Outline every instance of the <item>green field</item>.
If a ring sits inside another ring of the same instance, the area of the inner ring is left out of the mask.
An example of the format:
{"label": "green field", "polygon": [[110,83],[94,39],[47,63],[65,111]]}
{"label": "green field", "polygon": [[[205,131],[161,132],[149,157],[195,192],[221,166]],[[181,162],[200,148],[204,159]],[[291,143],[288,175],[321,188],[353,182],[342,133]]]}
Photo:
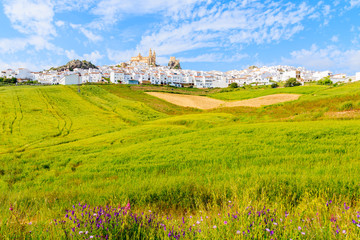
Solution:
{"label": "green field", "polygon": [[[177,106],[143,93],[146,89],[112,85],[83,85],[79,94],[76,86],[12,86],[0,88],[0,236],[6,239],[21,238],[68,238],[64,230],[48,224],[51,219],[63,218],[65,210],[78,203],[100,206],[119,206],[130,202],[134,211],[155,210],[163,214],[171,214],[179,219],[188,213],[198,217],[205,212],[212,217],[208,228],[223,221],[215,217],[219,211],[226,212],[230,200],[239,213],[250,206],[261,209],[265,205],[273,210],[293,212],[294,222],[306,229],[306,237],[293,230],[280,232],[277,239],[288,238],[299,239],[334,238],[355,239],[360,236],[360,228],[350,222],[359,209],[360,180],[360,83],[354,83],[336,87],[310,86],[274,89],[242,90],[227,92],[208,93],[210,97],[226,100],[237,100],[279,93],[296,93],[304,95],[297,101],[259,108],[228,108],[205,111]],[[223,239],[225,233],[228,239],[236,238],[229,231],[219,229],[216,233],[203,229],[201,233],[184,237],[198,239]],[[325,229],[315,224],[301,223],[302,219],[320,214],[319,223],[327,225]],[[253,221],[245,213],[238,225],[230,225],[235,231]],[[156,232],[147,232],[139,227],[135,231],[145,231],[145,238],[160,239],[167,237]],[[347,232],[339,237],[331,217],[337,215],[339,229]],[[253,238],[271,238],[267,232],[259,228]],[[330,199],[336,204],[331,211],[324,206]],[[345,201],[352,208],[344,214],[342,208]],[[158,91],[169,91],[164,88],[158,87]],[[237,239],[247,238],[242,233]],[[120,239],[137,238],[126,236]]]}
{"label": "green field", "polygon": [[291,88],[278,88],[248,89],[244,89],[240,88],[236,89],[232,89],[231,88],[229,92],[225,91],[228,89],[223,90],[223,92],[213,93],[209,94],[209,96],[217,99],[226,100],[241,100],[260,97],[268,95],[284,93],[299,94],[316,94],[316,93],[324,90],[329,88],[328,86],[316,85],[310,85],[312,86],[307,86]]}

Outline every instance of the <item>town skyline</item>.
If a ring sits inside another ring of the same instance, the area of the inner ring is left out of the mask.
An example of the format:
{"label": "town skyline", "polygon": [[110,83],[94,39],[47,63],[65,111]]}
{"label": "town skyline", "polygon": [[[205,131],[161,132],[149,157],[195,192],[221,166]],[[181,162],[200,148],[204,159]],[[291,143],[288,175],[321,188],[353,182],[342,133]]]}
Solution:
{"label": "town skyline", "polygon": [[16,70],[8,69],[0,72],[1,79],[12,79],[11,81],[19,83],[34,83],[48,85],[67,85],[93,83],[134,84],[141,84],[166,85],[178,87],[213,88],[226,88],[233,84],[237,86],[243,86],[250,85],[254,86],[265,85],[271,85],[275,83],[284,82],[292,78],[299,82],[302,86],[306,83],[326,80],[332,83],[346,83],[356,81],[360,81],[360,71],[351,77],[346,74],[336,73],[329,71],[314,71],[308,70],[302,67],[297,67],[281,65],[275,66],[252,66],[248,68],[239,70],[233,70],[225,72],[217,71],[202,71],[187,69],[182,69],[180,61],[172,56],[169,61],[168,66],[158,65],[157,62],[156,51],[149,49],[149,56],[142,56],[140,52],[137,56],[129,58],[131,60],[115,65],[94,66],[91,62],[77,60],[73,60],[62,66],[58,67],[52,67],[48,70],[37,72],[33,72],[24,68],[20,68]]}
{"label": "town skyline", "polygon": [[156,49],[158,64],[166,65],[170,56],[175,56],[181,61],[183,68],[204,71],[216,70],[224,72],[236,69],[244,69],[251,65],[262,66],[287,65],[306,68],[315,71],[328,71],[353,75],[360,70],[360,26],[358,22],[359,17],[360,1],[356,0],[334,1],[330,2],[306,0],[300,2],[255,0],[243,1],[206,1],[202,0],[174,1],[154,0],[149,2],[141,0],[130,1],[104,0],[85,1],[81,0],[76,2],[52,0],[2,0],[0,6],[0,20],[2,27],[0,34],[0,69],[23,67],[37,71],[60,65],[72,59],[88,60],[97,65],[113,65],[126,61],[139,53],[146,54],[149,48]]}

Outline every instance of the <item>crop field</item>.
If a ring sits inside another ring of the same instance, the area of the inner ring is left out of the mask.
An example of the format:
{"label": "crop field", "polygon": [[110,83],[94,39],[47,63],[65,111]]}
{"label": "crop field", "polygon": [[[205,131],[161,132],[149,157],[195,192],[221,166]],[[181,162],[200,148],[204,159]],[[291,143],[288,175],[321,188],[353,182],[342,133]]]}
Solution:
{"label": "crop field", "polygon": [[241,100],[260,97],[268,95],[278,94],[282,93],[293,94],[316,94],[316,92],[324,90],[330,88],[326,86],[316,85],[312,85],[310,86],[303,86],[299,88],[279,88],[271,89],[273,88],[257,89],[241,89],[243,88],[234,89],[231,91],[223,90],[223,92],[212,93],[208,96],[218,99],[225,100]]}
{"label": "crop field", "polygon": [[203,110],[178,106],[145,93],[145,89],[113,85],[82,85],[79,92],[76,86],[12,86],[0,88],[0,235],[2,239],[253,239],[360,239],[360,113],[360,83],[353,83],[335,87],[311,86],[289,88],[208,93],[211,97],[224,100],[238,100],[280,93],[302,94],[298,100],[259,108],[240,107]]}

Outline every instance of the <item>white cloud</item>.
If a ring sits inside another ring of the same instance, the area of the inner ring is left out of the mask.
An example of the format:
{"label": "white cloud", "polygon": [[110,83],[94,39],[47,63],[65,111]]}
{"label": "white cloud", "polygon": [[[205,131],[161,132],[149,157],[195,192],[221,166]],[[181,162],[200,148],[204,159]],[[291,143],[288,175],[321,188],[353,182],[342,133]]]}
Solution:
{"label": "white cloud", "polygon": [[64,52],[66,56],[69,60],[78,59],[82,58],[77,54],[76,53],[74,50],[65,50],[65,52]]}
{"label": "white cloud", "polygon": [[115,23],[125,15],[142,15],[147,14],[160,13],[160,11],[162,15],[170,16],[174,17],[175,16],[187,15],[191,13],[191,9],[195,4],[208,1],[209,0],[152,0],[151,2],[148,0],[101,0],[97,5],[92,11],[96,15],[100,16],[100,19],[94,22],[92,25],[98,28],[104,28],[106,25]]}
{"label": "white cloud", "polygon": [[100,54],[100,52],[96,50],[88,54],[84,54],[83,56],[78,55],[74,50],[65,50],[65,52],[64,52],[67,58],[70,60],[76,59],[83,60],[91,61],[92,63],[96,63],[96,62],[104,57],[104,55]]}
{"label": "white cloud", "polygon": [[4,54],[7,53],[14,53],[18,51],[24,50],[28,45],[29,44],[27,40],[26,39],[16,38],[14,39],[0,39],[0,53]]}
{"label": "white cloud", "polygon": [[83,59],[86,60],[93,62],[91,63],[96,63],[96,62],[104,57],[104,55],[100,54],[99,51],[95,51],[89,54],[85,54],[83,55]]}
{"label": "white cloud", "polygon": [[56,21],[55,24],[57,27],[61,27],[65,25],[65,22],[60,20],[58,21]]}
{"label": "white cloud", "polygon": [[110,49],[107,49],[107,55],[108,59],[112,61],[117,63],[129,61],[131,57],[137,55],[136,50],[130,50],[122,51]]}
{"label": "white cloud", "polygon": [[275,42],[291,39],[296,34],[304,29],[302,22],[313,14],[315,9],[309,6],[305,2],[298,5],[290,3],[284,4],[276,3],[262,4],[256,1],[243,1],[241,2],[231,2],[227,4],[213,4],[210,2],[189,10],[192,14],[171,17],[155,31],[146,33],[143,37],[137,48],[142,51],[152,48],[156,49],[159,55],[167,55],[196,49],[229,46],[235,48],[241,48],[242,44],[248,44],[255,43],[259,44]]}
{"label": "white cloud", "polygon": [[352,8],[360,6],[360,0],[350,0],[350,7]]}
{"label": "white cloud", "polygon": [[12,54],[26,49],[29,47],[27,46],[32,46],[37,50],[42,50],[44,49],[58,53],[58,54],[62,52],[61,48],[56,46],[48,41],[44,38],[40,36],[34,36],[29,36],[25,38],[17,38],[9,39],[3,38],[5,39],[0,39],[0,53],[4,54],[8,53]]}
{"label": "white cloud", "polygon": [[352,74],[356,72],[360,71],[360,50],[348,50],[342,51],[336,46],[329,46],[325,48],[318,48],[318,46],[314,44],[310,49],[303,49],[298,51],[294,51],[290,53],[291,58],[282,58],[282,61],[284,64],[297,65],[303,66],[309,69],[326,70],[332,69],[339,72],[343,72]]}
{"label": "white cloud", "polygon": [[4,61],[0,60],[0,69],[11,69],[26,68],[32,71],[38,71],[46,69],[49,69],[51,66],[47,60],[46,64],[45,62],[40,62],[42,63],[36,62],[36,64],[33,60],[29,60],[15,61],[17,60],[11,61]]}
{"label": "white cloud", "polygon": [[71,0],[54,0],[55,4],[54,4],[56,13],[57,12],[70,11],[86,11],[91,7],[94,5],[97,0],[75,0],[77,1]]}
{"label": "white cloud", "polygon": [[241,60],[249,56],[246,54],[236,54],[230,57],[225,56],[224,54],[216,53],[211,53],[209,54],[203,54],[195,57],[187,58],[180,58],[180,61],[183,62],[232,62]]}
{"label": "white cloud", "polygon": [[5,14],[9,19],[13,28],[26,36],[22,38],[8,39],[0,39],[0,52],[11,53],[24,50],[29,46],[34,46],[36,50],[41,50],[45,49],[57,52],[62,52],[61,48],[58,47],[49,42],[56,35],[56,31],[53,22],[54,13],[53,9],[53,5],[50,0],[5,0],[3,4]]}
{"label": "white cloud", "polygon": [[92,32],[89,30],[83,27],[82,25],[78,24],[70,24],[70,25],[73,29],[77,29],[89,39],[89,41],[93,42],[95,42],[93,43],[98,42],[103,40],[102,36],[97,35]]}
{"label": "white cloud", "polygon": [[331,41],[335,43],[339,41],[339,37],[335,35],[331,38]]}
{"label": "white cloud", "polygon": [[20,32],[25,34],[34,35],[45,36],[56,35],[55,29],[52,23],[54,14],[53,7],[52,3],[48,0],[5,0],[4,7],[4,12],[11,22],[13,27]]}

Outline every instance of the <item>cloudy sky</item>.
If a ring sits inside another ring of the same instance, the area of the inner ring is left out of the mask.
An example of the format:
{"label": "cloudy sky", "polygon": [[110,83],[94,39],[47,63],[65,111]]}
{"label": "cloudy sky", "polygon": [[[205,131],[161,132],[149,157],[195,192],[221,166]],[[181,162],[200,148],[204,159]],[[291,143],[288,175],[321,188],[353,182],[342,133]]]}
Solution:
{"label": "cloudy sky", "polygon": [[167,64],[170,56],[175,56],[181,60],[183,68],[199,70],[221,70],[242,69],[252,65],[285,65],[302,66],[312,70],[330,70],[336,73],[351,73],[360,72],[360,0],[339,0],[327,1],[297,0],[293,1],[283,0],[235,0],[231,1],[199,0],[0,0],[0,69],[9,68],[26,67],[32,70],[40,70],[64,64],[71,59],[87,59],[98,65],[114,64],[129,60],[131,56],[141,53],[147,56],[149,48],[156,49],[159,64]]}

